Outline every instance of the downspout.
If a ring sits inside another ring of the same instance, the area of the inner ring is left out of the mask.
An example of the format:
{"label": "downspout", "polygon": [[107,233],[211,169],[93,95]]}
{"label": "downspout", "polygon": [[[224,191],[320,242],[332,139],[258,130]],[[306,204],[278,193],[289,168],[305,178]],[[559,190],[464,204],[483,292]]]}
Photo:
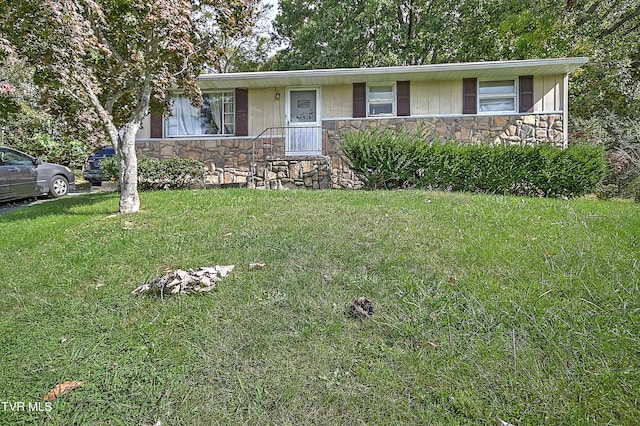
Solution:
{"label": "downspout", "polygon": [[565,73],[563,79],[563,149],[568,148],[568,120],[569,94],[568,89],[569,91],[569,73]]}

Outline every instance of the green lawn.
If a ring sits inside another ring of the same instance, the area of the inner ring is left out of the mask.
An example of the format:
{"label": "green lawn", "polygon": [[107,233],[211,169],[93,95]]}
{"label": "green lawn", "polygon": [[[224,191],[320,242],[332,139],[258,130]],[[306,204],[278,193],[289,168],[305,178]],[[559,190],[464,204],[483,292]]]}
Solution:
{"label": "green lawn", "polygon": [[[549,425],[638,424],[640,413],[640,205],[615,201],[537,199],[415,191],[391,192],[206,190],[142,193],[142,211],[134,215],[117,215],[118,195],[94,194],[63,198],[0,216],[0,424],[43,424],[186,425],[233,424],[381,424],[496,424],[496,416],[515,425]],[[131,295],[133,288],[162,275],[164,270],[215,265],[237,265],[212,293],[185,296]],[[55,384],[70,380],[82,380],[84,386],[45,407],[43,397]],[[369,319],[354,319],[344,313],[358,295],[372,299],[376,313]],[[265,262],[265,269],[250,269],[251,262]],[[28,408],[12,410],[21,401]]]}

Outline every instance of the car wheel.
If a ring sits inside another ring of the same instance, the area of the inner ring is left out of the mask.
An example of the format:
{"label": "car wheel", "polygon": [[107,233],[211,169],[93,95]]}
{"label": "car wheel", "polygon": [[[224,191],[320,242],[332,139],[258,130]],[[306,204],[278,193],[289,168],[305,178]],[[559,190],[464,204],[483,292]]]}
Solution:
{"label": "car wheel", "polygon": [[49,189],[49,197],[55,198],[63,196],[68,193],[69,185],[67,180],[64,176],[56,175],[50,180]]}

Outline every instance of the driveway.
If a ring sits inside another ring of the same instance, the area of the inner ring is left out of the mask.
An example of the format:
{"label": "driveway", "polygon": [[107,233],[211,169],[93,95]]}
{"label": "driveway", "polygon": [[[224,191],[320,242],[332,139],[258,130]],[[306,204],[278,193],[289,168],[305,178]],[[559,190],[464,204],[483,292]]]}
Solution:
{"label": "driveway", "polygon": [[[40,204],[53,200],[48,198],[47,198],[43,198],[33,199],[28,199],[15,201],[5,202],[0,202],[0,215],[11,212],[16,210],[34,205]],[[90,190],[77,190],[68,193],[67,196],[73,196],[81,194],[90,192]]]}

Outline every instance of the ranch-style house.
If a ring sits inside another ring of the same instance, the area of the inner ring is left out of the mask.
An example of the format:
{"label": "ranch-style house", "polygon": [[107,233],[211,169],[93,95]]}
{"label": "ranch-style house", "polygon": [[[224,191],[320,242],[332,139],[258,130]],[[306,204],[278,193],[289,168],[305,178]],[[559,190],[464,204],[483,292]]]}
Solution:
{"label": "ranch-style house", "polygon": [[136,141],[138,150],[148,156],[158,158],[183,157],[197,159],[207,166],[209,183],[245,185],[260,188],[357,188],[359,184],[340,155],[339,148],[342,133],[374,127],[416,129],[421,125],[444,138],[468,142],[489,141],[496,144],[528,144],[549,143],[567,147],[568,75],[588,61],[585,57],[567,58],[461,63],[376,68],[257,72],[200,75],[198,82],[205,100],[200,108],[194,108],[187,98],[175,92],[172,115],[151,114],[143,124]]}

